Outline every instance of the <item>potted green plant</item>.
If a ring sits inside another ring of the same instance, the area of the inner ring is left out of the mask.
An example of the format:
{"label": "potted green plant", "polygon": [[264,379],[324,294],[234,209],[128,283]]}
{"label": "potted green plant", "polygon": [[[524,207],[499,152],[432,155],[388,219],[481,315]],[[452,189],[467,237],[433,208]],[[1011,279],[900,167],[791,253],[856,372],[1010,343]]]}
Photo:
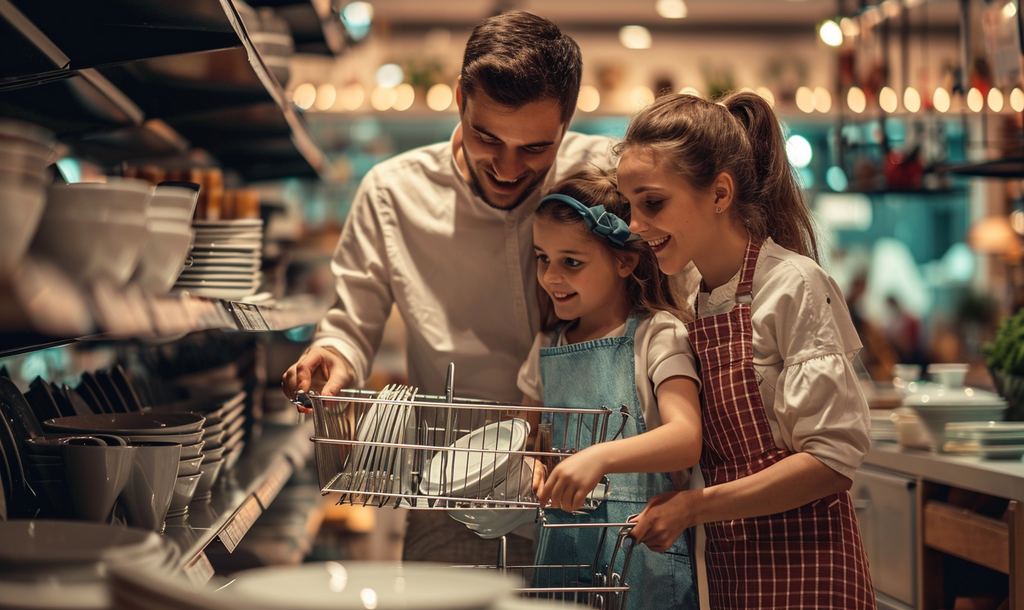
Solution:
{"label": "potted green plant", "polygon": [[1009,402],[1005,420],[1024,421],[1024,308],[1002,322],[997,331],[993,341],[983,347],[987,366],[991,372],[997,391]]}

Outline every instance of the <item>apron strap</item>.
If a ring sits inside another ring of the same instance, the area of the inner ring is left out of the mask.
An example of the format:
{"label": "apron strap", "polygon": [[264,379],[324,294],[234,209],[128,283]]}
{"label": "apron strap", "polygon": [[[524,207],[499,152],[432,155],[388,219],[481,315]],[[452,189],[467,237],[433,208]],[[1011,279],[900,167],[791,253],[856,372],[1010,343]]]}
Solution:
{"label": "apron strap", "polygon": [[740,280],[736,292],[736,298],[737,302],[750,303],[752,299],[752,284],[758,256],[762,244],[760,242],[755,244],[753,241],[748,241],[743,262],[740,273]]}

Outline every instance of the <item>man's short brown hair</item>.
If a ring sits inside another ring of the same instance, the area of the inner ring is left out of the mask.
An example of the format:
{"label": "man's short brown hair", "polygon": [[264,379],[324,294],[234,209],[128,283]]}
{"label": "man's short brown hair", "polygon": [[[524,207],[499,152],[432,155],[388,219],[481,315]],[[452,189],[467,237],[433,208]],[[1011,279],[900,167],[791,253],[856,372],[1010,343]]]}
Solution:
{"label": "man's short brown hair", "polygon": [[518,109],[528,103],[549,99],[559,102],[563,122],[568,123],[574,114],[582,75],[582,57],[578,44],[549,20],[523,11],[511,11],[486,19],[475,27],[467,43],[461,71],[462,105],[478,89],[500,104]]}

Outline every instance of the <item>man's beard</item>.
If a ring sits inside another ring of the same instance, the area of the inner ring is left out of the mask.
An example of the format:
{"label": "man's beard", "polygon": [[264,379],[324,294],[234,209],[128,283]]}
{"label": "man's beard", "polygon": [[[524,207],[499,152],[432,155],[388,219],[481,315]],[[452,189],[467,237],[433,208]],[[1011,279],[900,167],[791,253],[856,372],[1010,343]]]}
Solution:
{"label": "man's beard", "polygon": [[490,201],[483,187],[483,183],[474,169],[472,160],[463,142],[463,153],[466,164],[471,180],[471,185],[480,197],[488,206],[498,210],[511,211],[518,207],[530,197],[541,183],[550,169],[539,175],[535,181],[527,186],[517,200],[511,206],[499,206]]}

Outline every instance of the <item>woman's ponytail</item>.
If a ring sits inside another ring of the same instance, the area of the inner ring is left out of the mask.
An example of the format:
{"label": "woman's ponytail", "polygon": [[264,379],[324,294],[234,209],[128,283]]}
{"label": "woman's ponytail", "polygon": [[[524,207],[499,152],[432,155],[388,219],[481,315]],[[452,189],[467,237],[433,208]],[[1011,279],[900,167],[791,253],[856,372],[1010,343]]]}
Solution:
{"label": "woman's ponytail", "polygon": [[753,156],[757,187],[754,197],[759,202],[762,209],[766,235],[782,246],[818,261],[818,253],[813,220],[787,156],[784,135],[776,115],[765,99],[753,92],[739,91],[727,95],[720,101],[737,120],[746,132]]}

